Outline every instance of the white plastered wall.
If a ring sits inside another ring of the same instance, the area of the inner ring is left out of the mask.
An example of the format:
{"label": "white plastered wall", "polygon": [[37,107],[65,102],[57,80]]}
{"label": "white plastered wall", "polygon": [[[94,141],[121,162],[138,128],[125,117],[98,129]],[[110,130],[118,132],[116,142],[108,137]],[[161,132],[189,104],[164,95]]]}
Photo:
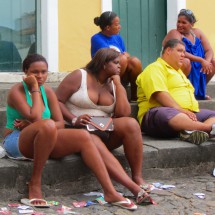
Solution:
{"label": "white plastered wall", "polygon": [[177,18],[177,16],[179,12],[182,8],[186,8],[186,0],[167,0],[167,32],[172,29],[176,28]]}
{"label": "white plastered wall", "polygon": [[58,72],[59,68],[59,59],[58,48],[59,50],[58,43],[58,0],[41,0],[41,31],[42,39],[41,37],[42,54],[47,60],[49,64],[49,71],[54,72]]}
{"label": "white plastered wall", "polygon": [[101,11],[102,13],[106,11],[112,11],[112,0],[101,0]]}

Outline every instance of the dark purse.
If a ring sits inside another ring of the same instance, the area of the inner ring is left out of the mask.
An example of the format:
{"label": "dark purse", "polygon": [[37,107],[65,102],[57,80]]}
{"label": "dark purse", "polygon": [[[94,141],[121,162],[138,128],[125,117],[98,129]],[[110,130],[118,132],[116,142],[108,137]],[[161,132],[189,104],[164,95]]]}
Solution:
{"label": "dark purse", "polygon": [[88,131],[98,131],[96,130],[105,131],[113,131],[114,129],[113,119],[110,117],[99,117],[93,116],[90,123],[86,125]]}

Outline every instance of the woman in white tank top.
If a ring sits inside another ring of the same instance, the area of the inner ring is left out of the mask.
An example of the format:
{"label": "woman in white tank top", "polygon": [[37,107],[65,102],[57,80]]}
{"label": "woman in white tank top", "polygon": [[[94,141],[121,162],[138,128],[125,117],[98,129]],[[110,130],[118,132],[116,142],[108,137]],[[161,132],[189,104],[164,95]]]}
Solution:
{"label": "woman in white tank top", "polygon": [[[103,159],[109,173],[112,178],[128,188],[133,192],[135,196],[141,191],[144,198],[149,195],[142,191],[150,191],[152,185],[147,184],[142,177],[143,143],[140,127],[136,119],[130,117],[131,112],[131,108],[127,98],[126,92],[120,81],[120,75],[119,53],[113,49],[107,48],[103,48],[98,51],[92,60],[88,63],[84,69],[79,69],[72,72],[64,79],[56,90],[56,94],[58,98],[64,118],[68,126],[84,129],[91,119],[91,116],[113,116],[114,131],[107,133],[103,132],[102,136],[94,134],[91,135]],[[132,176],[132,180],[130,179],[114,156],[109,151],[119,147],[123,145],[125,154],[131,168]]]}

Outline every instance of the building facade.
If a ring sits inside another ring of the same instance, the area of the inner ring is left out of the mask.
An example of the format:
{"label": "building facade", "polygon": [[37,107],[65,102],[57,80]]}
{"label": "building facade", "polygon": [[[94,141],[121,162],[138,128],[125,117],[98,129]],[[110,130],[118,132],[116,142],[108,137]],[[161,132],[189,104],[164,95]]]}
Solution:
{"label": "building facade", "polygon": [[[125,40],[128,51],[137,56],[142,60],[144,66],[155,59],[159,53],[162,39],[165,33],[176,26],[177,14],[181,8],[187,8],[192,9],[198,20],[196,24],[207,36],[215,51],[215,32],[212,20],[207,14],[213,14],[213,9],[215,4],[215,0],[204,0],[204,8],[202,5],[202,0],[162,0],[165,7],[162,7],[163,12],[155,20],[156,7],[161,1],[159,0],[63,0],[0,0],[0,73],[17,72],[21,71],[20,65],[22,61],[28,53],[38,52],[45,56],[49,63],[49,70],[53,72],[67,72],[84,66],[90,59],[90,39],[92,35],[99,31],[98,27],[94,25],[93,21],[94,17],[98,16],[104,11],[110,10],[118,12],[121,19],[122,29],[122,35]],[[137,23],[139,19],[143,29],[141,31],[137,28],[132,29],[127,21],[129,17],[126,14],[126,19],[123,18],[123,13],[119,12],[126,7],[130,17],[139,14],[140,19],[136,17]],[[159,20],[164,20],[164,25],[158,24],[155,30],[153,28]],[[142,10],[134,8],[134,4],[142,6]],[[143,10],[148,11],[147,15],[142,16]],[[152,46],[156,40],[156,48]],[[149,50],[157,50],[152,54]],[[138,42],[138,35],[140,40],[145,42]],[[152,45],[147,47],[151,40]],[[148,29],[143,27],[148,25]],[[139,51],[137,47],[141,47]],[[136,44],[132,41],[136,41]],[[145,37],[149,33],[149,35]]]}

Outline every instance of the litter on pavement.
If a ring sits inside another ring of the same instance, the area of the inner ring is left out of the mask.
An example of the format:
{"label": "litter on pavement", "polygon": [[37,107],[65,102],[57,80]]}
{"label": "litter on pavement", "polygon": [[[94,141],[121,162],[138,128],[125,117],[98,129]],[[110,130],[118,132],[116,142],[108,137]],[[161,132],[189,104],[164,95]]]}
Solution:
{"label": "litter on pavement", "polygon": [[88,193],[83,194],[86,196],[100,196],[104,197],[104,194],[100,192],[90,192]]}
{"label": "litter on pavement", "polygon": [[205,198],[205,194],[203,193],[194,193],[192,194],[198,197],[198,198],[203,199]]}

